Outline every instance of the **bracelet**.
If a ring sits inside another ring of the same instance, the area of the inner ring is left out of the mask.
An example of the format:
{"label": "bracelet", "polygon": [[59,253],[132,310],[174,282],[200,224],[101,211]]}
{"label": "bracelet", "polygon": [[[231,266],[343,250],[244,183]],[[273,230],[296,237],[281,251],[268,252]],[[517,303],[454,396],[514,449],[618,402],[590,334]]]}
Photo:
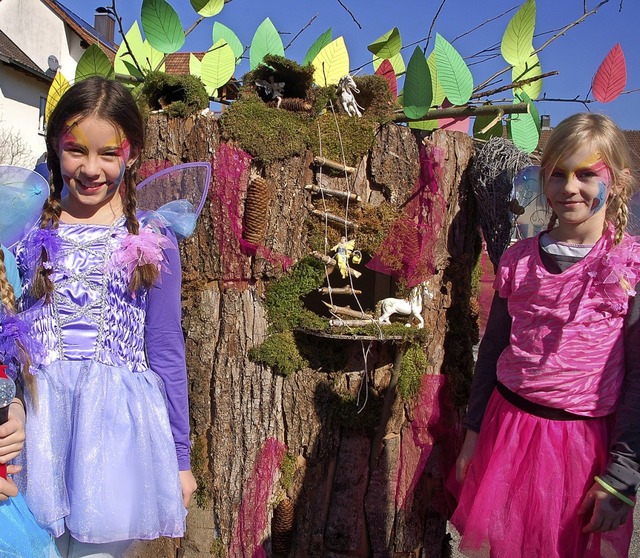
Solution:
{"label": "bracelet", "polygon": [[633,508],[635,506],[635,502],[631,499],[618,491],[603,480],[599,476],[595,475],[594,479],[605,491],[621,500],[623,502]]}

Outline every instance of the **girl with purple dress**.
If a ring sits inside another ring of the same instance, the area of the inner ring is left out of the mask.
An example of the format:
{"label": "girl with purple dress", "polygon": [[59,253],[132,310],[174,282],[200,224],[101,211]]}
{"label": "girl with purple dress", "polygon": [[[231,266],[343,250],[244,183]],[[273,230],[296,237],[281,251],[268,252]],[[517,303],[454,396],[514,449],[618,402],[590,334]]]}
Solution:
{"label": "girl with purple dress", "polygon": [[62,556],[120,556],[132,540],[183,536],[187,506],[197,485],[190,469],[187,381],[181,318],[181,269],[176,239],[166,222],[157,213],[136,211],[136,189],[131,170],[143,147],[143,121],[131,94],[120,83],[95,77],[77,83],[64,94],[49,118],[46,140],[51,189],[39,223],[17,247],[16,256],[23,280],[23,310],[32,326],[32,333],[45,347],[45,357],[34,363],[37,401],[26,391],[28,417],[23,471],[17,480],[37,520],[55,536]]}
{"label": "girl with purple dress", "polygon": [[479,353],[465,424],[468,431],[456,466],[457,480],[463,483],[452,522],[462,534],[460,549],[465,555],[498,558],[566,558],[627,557],[632,530],[632,511],[640,476],[640,309],[635,294],[640,275],[640,244],[624,232],[628,217],[627,204],[632,181],[629,150],[623,134],[607,116],[581,113],[564,120],[553,131],[544,150],[540,172],[544,193],[554,215],[550,229],[517,243],[503,254],[496,273],[495,296]]}

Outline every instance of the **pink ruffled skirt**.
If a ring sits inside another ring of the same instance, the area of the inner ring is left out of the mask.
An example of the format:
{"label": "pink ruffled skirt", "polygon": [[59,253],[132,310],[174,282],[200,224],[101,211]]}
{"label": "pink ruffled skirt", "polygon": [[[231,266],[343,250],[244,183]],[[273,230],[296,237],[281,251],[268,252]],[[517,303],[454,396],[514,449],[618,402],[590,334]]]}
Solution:
{"label": "pink ruffled skirt", "polygon": [[606,466],[612,421],[611,417],[571,421],[551,420],[534,416],[515,407],[494,391],[487,408],[476,446],[474,457],[459,495],[458,505],[450,521],[462,535],[460,549],[466,556],[500,558],[627,558],[632,531],[632,515],[618,530],[602,533],[583,533],[582,529],[590,519],[577,513],[585,494],[593,484],[594,475],[601,474]]}

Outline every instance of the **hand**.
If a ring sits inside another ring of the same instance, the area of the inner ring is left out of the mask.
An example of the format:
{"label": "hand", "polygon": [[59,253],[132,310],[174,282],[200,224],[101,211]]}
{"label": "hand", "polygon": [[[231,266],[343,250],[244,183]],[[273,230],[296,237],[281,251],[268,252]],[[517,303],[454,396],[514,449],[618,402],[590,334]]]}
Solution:
{"label": "hand", "polygon": [[587,493],[578,511],[578,515],[583,515],[590,516],[590,522],[583,528],[583,532],[603,532],[613,530],[625,523],[632,509],[629,505],[625,503],[615,496],[605,491],[598,483],[594,483],[590,490]]}
{"label": "hand", "polygon": [[7,463],[19,455],[24,446],[25,434],[25,413],[22,404],[19,400],[15,399],[13,403],[9,406],[8,421],[0,426],[0,463]]}
{"label": "hand", "polygon": [[197,483],[190,469],[183,471],[179,471],[183,498],[183,503],[186,509],[188,508],[193,494],[197,488]]}
{"label": "hand", "polygon": [[464,482],[467,474],[468,468],[472,460],[475,449],[476,442],[478,437],[478,433],[470,430],[468,430],[461,450],[456,462],[456,480],[460,483]]}
{"label": "hand", "polygon": [[[6,501],[10,497],[15,497],[18,493],[18,489],[14,481],[10,478],[4,479],[0,477],[0,502]],[[22,468],[21,466],[13,465],[7,465],[7,474],[13,474],[18,473]]]}

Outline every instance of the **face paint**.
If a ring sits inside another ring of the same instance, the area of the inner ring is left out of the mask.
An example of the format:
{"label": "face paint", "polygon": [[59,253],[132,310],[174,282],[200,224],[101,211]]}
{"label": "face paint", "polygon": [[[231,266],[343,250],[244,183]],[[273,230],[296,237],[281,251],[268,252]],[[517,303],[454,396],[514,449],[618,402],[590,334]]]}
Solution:
{"label": "face paint", "polygon": [[598,193],[596,197],[593,201],[593,205],[590,211],[591,215],[593,215],[605,207],[605,202],[607,198],[608,194],[608,186],[602,182],[598,182]]}

